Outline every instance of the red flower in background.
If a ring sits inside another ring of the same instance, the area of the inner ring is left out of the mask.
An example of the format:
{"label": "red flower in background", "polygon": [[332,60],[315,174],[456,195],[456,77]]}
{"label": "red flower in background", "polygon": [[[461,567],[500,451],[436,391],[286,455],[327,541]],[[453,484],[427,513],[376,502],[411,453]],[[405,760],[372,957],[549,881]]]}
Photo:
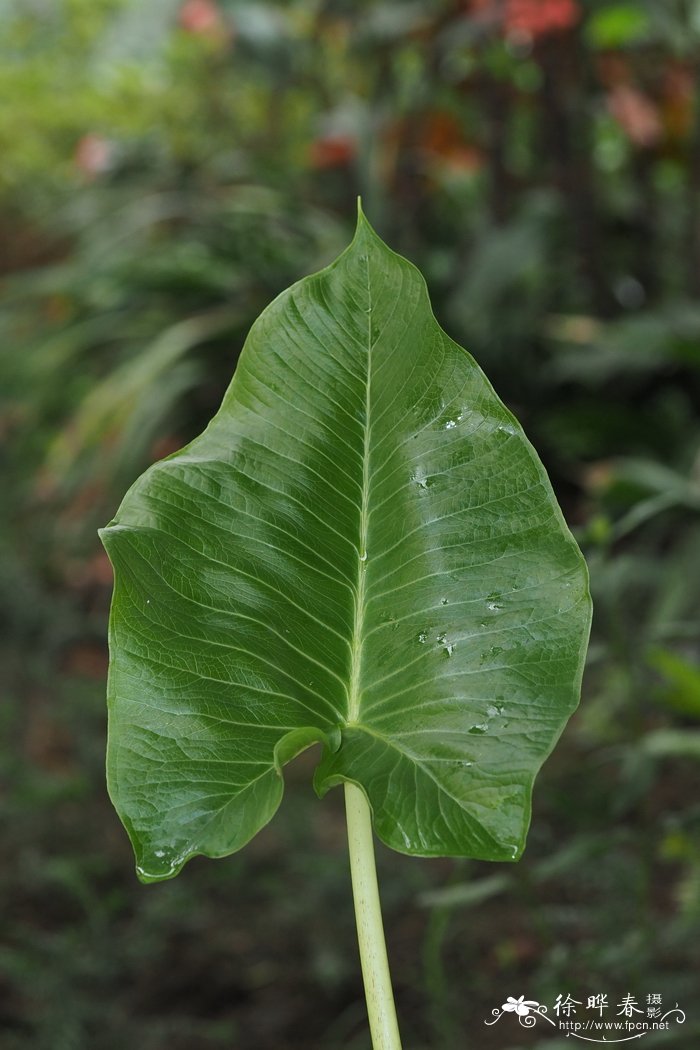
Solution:
{"label": "red flower in background", "polygon": [[570,29],[579,21],[581,14],[579,3],[575,0],[471,0],[470,10],[481,20],[500,26],[508,36],[534,39]]}
{"label": "red flower in background", "polygon": [[179,11],[178,22],[181,28],[187,32],[196,35],[208,36],[218,38],[225,34],[226,29],[221,11],[217,3],[212,0],[185,0]]}
{"label": "red flower in background", "polygon": [[552,33],[565,31],[573,27],[580,19],[580,9],[576,0],[510,0],[506,3],[505,26],[507,32],[513,34],[517,33],[536,38]]}

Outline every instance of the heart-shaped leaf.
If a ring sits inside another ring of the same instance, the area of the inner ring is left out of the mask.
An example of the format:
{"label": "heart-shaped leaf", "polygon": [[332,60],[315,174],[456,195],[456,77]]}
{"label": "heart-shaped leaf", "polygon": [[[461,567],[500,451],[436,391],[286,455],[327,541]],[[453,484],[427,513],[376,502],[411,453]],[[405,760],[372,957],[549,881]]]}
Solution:
{"label": "heart-shaped leaf", "polygon": [[533,449],[472,358],[440,329],[431,312],[424,281],[414,267],[385,247],[361,214],[353,243],[331,266],[286,290],[266,309],[251,330],[223,405],[204,433],[180,452],[153,466],[135,483],[102,537],[116,572],[110,636],[108,779],[111,795],[131,838],[143,880],[168,878],[192,855],[223,856],[241,847],[270,819],[281,801],[283,764],[313,741],[324,745],[314,784],[319,794],[344,779],[362,786],[370,802],[376,831],[386,844],[406,853],[513,860],[524,849],[533,779],[576,705],[590,617],[586,569]]}

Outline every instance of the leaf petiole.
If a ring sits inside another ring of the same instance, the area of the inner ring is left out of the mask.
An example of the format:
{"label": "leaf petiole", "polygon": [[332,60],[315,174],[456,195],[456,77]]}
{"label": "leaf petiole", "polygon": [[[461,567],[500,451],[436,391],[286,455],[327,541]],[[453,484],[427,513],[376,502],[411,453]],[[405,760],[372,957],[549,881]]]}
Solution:
{"label": "leaf petiole", "polygon": [[345,782],[345,795],[349,850],[354,903],[361,963],[373,1050],[401,1050],[401,1045],[385,942],[376,871],[370,809],[364,792],[353,783]]}

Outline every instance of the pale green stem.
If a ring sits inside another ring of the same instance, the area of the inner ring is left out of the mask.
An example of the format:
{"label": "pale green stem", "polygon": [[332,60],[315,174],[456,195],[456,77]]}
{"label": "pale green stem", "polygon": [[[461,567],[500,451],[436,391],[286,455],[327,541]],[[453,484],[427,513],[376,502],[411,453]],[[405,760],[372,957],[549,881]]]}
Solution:
{"label": "pale green stem", "polygon": [[401,1046],[386,949],[378,889],[374,852],[370,808],[363,791],[354,784],[345,782],[345,794],[349,849],[354,902],[362,971],[373,1050],[401,1050]]}

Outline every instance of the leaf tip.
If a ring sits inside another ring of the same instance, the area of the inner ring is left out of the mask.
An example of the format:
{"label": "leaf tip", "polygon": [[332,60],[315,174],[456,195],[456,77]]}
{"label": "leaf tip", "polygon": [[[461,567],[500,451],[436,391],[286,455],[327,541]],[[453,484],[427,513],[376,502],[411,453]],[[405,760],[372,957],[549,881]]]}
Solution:
{"label": "leaf tip", "polygon": [[386,247],[367,217],[363,209],[361,198],[358,194],[357,203],[357,222],[353,242],[360,244],[364,240],[372,241]]}
{"label": "leaf tip", "polygon": [[355,237],[359,237],[364,232],[374,232],[372,227],[367,218],[362,206],[362,200],[360,195],[357,196],[357,217]]}

